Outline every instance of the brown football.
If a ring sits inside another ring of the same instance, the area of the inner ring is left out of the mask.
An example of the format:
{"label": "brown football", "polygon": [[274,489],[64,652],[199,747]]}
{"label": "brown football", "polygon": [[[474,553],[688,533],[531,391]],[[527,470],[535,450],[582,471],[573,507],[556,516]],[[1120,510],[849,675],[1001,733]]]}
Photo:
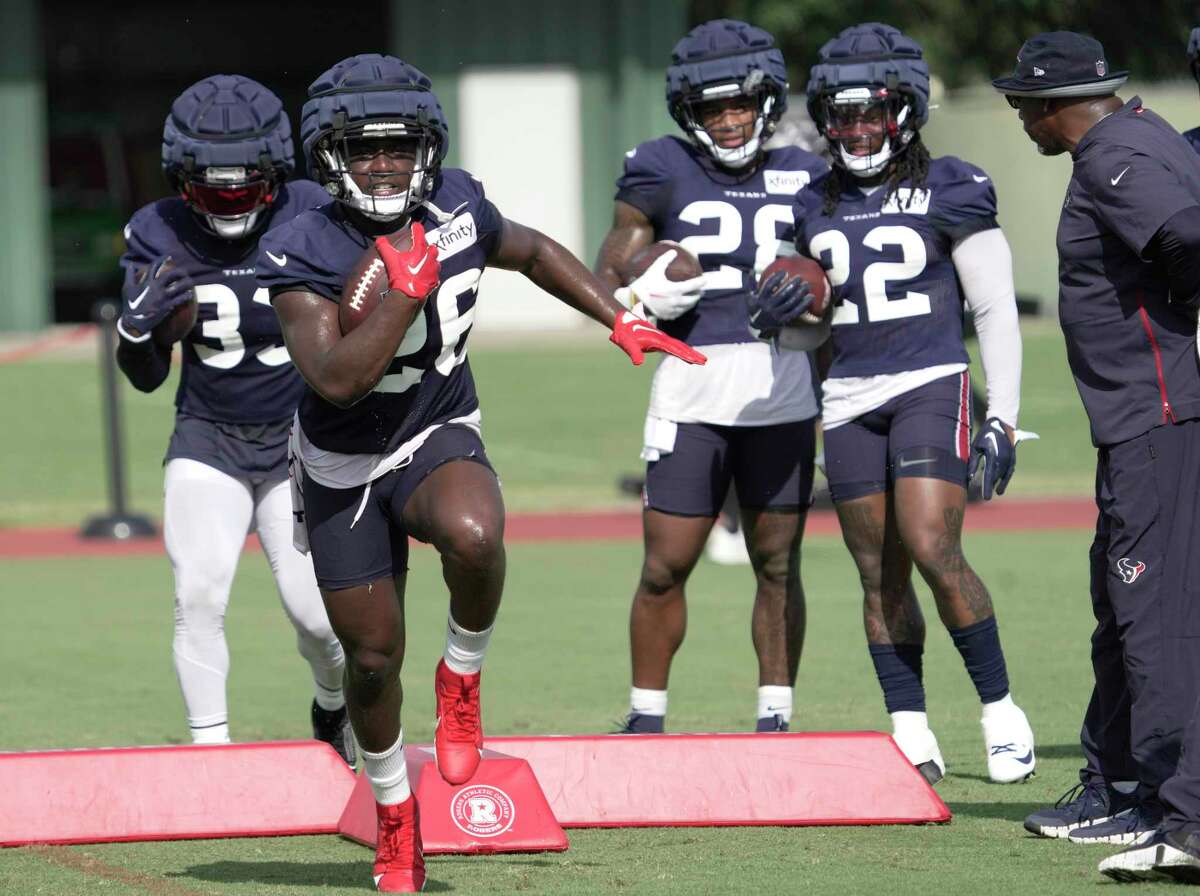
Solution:
{"label": "brown football", "polygon": [[[343,334],[347,334],[361,324],[380,302],[388,284],[384,263],[372,241],[348,273],[341,294],[339,308],[339,322]],[[411,249],[412,240],[410,228],[406,226],[403,230],[386,236],[392,245],[401,252]]]}
{"label": "brown football", "polygon": [[810,308],[780,332],[780,345],[791,349],[809,351],[816,349],[828,338],[831,329],[832,305],[830,301],[831,288],[824,268],[816,260],[798,255],[779,256],[764,270],[760,280],[760,284],[777,272],[784,271],[788,280],[798,277],[808,282],[814,295],[814,301]]}
{"label": "brown football", "polygon": [[627,285],[640,276],[652,265],[654,261],[667,251],[676,250],[677,254],[666,269],[667,279],[674,281],[681,281],[700,276],[704,273],[702,266],[696,257],[678,243],[673,241],[658,241],[644,248],[632,256],[621,269],[622,283]]}
{"label": "brown football", "polygon": [[[196,324],[198,313],[198,303],[193,290],[187,300],[173,309],[164,320],[152,330],[152,340],[160,346],[168,347],[184,339]],[[169,257],[163,264],[159,272],[160,277],[175,267]],[[148,274],[150,269],[148,267],[142,276],[142,281]]]}

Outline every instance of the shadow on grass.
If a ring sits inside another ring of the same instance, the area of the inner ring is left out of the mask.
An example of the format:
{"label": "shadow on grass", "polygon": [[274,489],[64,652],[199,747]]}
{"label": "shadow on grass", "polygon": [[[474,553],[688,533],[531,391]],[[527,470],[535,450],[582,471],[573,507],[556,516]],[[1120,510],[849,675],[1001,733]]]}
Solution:
{"label": "shadow on grass", "polygon": [[1081,745],[1077,742],[1069,744],[1036,745],[1035,751],[1038,758],[1053,759],[1077,759],[1082,762],[1084,758]]}
{"label": "shadow on grass", "polygon": [[954,801],[949,803],[952,814],[957,817],[988,819],[995,819],[1014,822],[1019,826],[1029,814],[1046,807],[1045,802],[986,802]]}
{"label": "shadow on grass", "polygon": [[[335,886],[366,888],[371,880],[371,858],[365,858],[361,861],[345,862],[316,862],[312,863],[280,861],[251,862],[223,861],[194,865],[181,872],[169,872],[166,877],[202,880],[223,883],[255,883],[304,887]],[[454,889],[449,884],[435,880],[427,880],[424,892],[448,892]]]}

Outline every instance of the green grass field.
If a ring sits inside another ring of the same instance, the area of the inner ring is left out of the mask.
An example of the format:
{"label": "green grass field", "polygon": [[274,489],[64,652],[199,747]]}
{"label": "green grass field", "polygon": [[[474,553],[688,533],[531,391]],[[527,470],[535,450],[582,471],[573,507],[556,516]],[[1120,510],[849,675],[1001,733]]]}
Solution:
{"label": "green grass field", "polygon": [[[967,553],[995,595],[1015,694],[1038,732],[1039,774],[1027,784],[1003,787],[987,783],[976,697],[948,638],[932,619],[925,666],[931,718],[950,768],[938,790],[956,815],[949,825],[917,827],[574,830],[563,855],[431,858],[429,891],[566,893],[957,892],[1082,893],[1113,886],[1094,869],[1108,851],[1034,839],[1023,833],[1019,819],[1069,788],[1079,764],[1078,727],[1088,690],[1087,532],[968,535]],[[4,560],[0,584],[9,686],[0,691],[0,750],[180,742],[187,735],[171,661],[171,581],[165,557]],[[487,669],[483,716],[490,734],[592,733],[609,730],[625,709],[628,683],[626,613],[641,553],[636,542],[510,545],[508,586]],[[485,434],[511,509],[616,506],[615,478],[635,470],[646,377],[600,346],[551,352],[493,348],[472,353],[485,411]],[[370,852],[333,836],[17,849],[0,852],[0,894],[153,894],[345,894],[369,890]],[[103,507],[94,371],[88,363],[46,361],[0,368],[9,419],[26,437],[11,437],[0,473],[1,525],[71,525]],[[856,574],[839,538],[810,538],[804,559],[811,623],[797,689],[798,730],[878,729],[888,724],[862,639]],[[752,725],[756,679],[749,635],[749,573],[702,562],[690,585],[690,634],[673,670],[671,729],[741,731]],[[230,682],[231,723],[236,740],[305,737],[310,687],[261,554],[242,559],[227,622],[233,665]],[[1080,494],[1089,488],[1092,453],[1055,328],[1041,322],[1027,328],[1023,427],[1041,432],[1043,442],[1023,447],[1015,494]],[[432,670],[440,649],[447,603],[434,553],[422,548],[414,553],[409,590],[406,735],[414,743],[431,738]],[[158,515],[161,454],[170,425],[170,391],[149,396],[126,394],[134,507]]]}

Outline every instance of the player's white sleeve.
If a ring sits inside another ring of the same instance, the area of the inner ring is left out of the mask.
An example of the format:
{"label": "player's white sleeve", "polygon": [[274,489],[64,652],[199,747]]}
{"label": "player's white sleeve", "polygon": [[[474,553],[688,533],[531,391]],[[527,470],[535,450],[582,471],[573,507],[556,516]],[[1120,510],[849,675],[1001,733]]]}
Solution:
{"label": "player's white sleeve", "polygon": [[1015,428],[1019,412],[1022,348],[1014,287],[1011,250],[1001,229],[993,228],[972,234],[958,241],[952,248],[952,259],[964,292],[967,307],[973,312],[975,328],[978,334],[982,364],[986,379],[988,405],[987,418],[995,417]]}

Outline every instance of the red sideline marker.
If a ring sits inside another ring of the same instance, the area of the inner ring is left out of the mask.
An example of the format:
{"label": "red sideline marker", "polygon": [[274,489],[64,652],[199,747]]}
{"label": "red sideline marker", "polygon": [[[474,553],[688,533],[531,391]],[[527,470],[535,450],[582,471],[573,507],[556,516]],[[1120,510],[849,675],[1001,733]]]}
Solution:
{"label": "red sideline marker", "polygon": [[736,825],[860,825],[947,822],[952,816],[947,806],[906,759],[889,736],[876,732],[834,732],[826,733],[633,735],[487,738],[486,746],[528,760],[559,823],[566,827],[705,826]]}
{"label": "red sideline marker", "polygon": [[138,841],[335,833],[339,816],[354,786],[354,774],[329,745],[311,740],[211,746],[173,746],[0,753],[0,846]]}
{"label": "red sideline marker", "polygon": [[[436,769],[432,748],[425,746],[407,746],[406,751],[409,778],[420,809],[420,828],[425,854],[564,851],[569,843],[526,761],[487,750],[475,775],[467,784],[455,786],[444,781]],[[347,838],[374,848],[378,837],[374,797],[365,775],[360,778],[338,823],[338,832]]]}

